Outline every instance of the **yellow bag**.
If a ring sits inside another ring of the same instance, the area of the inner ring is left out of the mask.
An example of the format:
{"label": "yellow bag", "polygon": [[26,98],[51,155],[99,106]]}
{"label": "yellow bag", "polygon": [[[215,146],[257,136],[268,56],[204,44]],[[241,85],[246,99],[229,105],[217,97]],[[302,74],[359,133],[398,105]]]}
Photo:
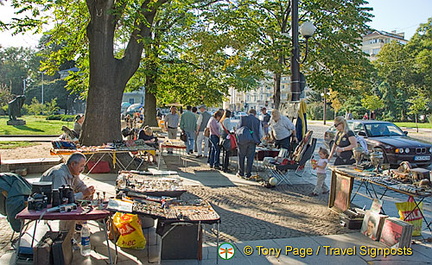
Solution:
{"label": "yellow bag", "polygon": [[421,236],[423,217],[422,213],[423,203],[418,204],[418,208],[417,208],[413,198],[410,196],[407,202],[397,203],[395,203],[397,208],[399,212],[400,219],[405,221],[413,225],[412,237],[413,236]]}
{"label": "yellow bag", "polygon": [[131,214],[116,212],[113,217],[113,222],[115,226],[120,234],[116,244],[120,247],[124,248],[141,249],[145,248],[146,240],[143,234],[141,224],[139,219],[136,214]]}

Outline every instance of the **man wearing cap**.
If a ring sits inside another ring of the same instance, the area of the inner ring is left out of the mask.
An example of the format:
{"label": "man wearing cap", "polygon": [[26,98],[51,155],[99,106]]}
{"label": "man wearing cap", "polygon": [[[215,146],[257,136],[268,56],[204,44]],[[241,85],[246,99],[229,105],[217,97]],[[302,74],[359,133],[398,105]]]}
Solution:
{"label": "man wearing cap", "polygon": [[208,122],[211,117],[210,113],[206,111],[206,105],[202,105],[198,107],[200,112],[200,114],[197,120],[197,126],[196,130],[197,134],[197,149],[198,153],[196,157],[200,159],[203,155],[203,140],[204,142],[204,156],[208,154],[209,145],[208,144],[208,137],[204,137],[204,130],[207,125]]}
{"label": "man wearing cap", "polygon": [[[179,116],[177,113],[177,109],[175,106],[171,106],[170,111],[170,113],[166,115],[165,120],[165,127],[168,132],[168,139],[176,139],[177,133],[177,129],[179,122],[180,117]],[[173,154],[173,152],[172,148],[168,148],[167,150],[168,154]]]}

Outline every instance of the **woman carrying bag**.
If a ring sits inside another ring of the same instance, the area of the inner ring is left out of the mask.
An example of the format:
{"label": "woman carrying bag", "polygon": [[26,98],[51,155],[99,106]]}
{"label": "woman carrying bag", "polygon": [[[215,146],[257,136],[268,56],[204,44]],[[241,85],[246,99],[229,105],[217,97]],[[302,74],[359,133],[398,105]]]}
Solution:
{"label": "woman carrying bag", "polygon": [[232,112],[229,110],[225,110],[223,116],[220,121],[221,126],[223,130],[221,134],[221,145],[223,150],[222,161],[222,168],[223,172],[230,173],[229,166],[229,158],[231,154],[231,150],[236,148],[235,135],[231,134],[231,132],[233,128],[233,126],[230,119]]}

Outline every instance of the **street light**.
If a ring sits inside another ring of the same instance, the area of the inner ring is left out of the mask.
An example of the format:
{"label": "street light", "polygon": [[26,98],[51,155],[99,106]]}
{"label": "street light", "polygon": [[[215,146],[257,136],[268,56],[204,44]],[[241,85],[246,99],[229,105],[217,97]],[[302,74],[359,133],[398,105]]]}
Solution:
{"label": "street light", "polygon": [[41,103],[44,104],[44,72],[42,72],[41,75],[42,79],[41,86]]}
{"label": "street light", "polygon": [[[293,46],[291,62],[291,79],[292,97],[292,101],[299,101],[301,92],[300,85],[300,68],[299,64],[300,64],[299,60],[300,56],[299,47],[299,29],[298,6],[298,0],[292,0],[292,44]],[[302,62],[306,60],[308,49],[308,39],[314,34],[315,30],[315,26],[310,22],[304,22],[300,28],[300,32],[306,39],[306,51],[304,60]]]}

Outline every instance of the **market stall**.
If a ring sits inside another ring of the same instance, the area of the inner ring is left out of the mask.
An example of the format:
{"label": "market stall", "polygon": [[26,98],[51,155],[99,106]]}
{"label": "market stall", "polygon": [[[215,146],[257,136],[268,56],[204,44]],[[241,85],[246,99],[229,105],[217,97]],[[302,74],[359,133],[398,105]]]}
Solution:
{"label": "market stall", "polygon": [[[70,142],[60,141],[52,141],[53,147],[50,151],[50,155],[56,155],[62,158],[66,155],[70,155],[76,152],[79,152],[90,156],[87,160],[88,173],[91,173],[101,162],[107,154],[112,160],[112,164],[115,169],[117,167],[122,170],[130,169],[133,164],[135,158],[141,156],[146,153],[149,153],[154,156],[156,155],[156,149],[147,145],[141,140],[136,140],[134,141],[122,141],[111,143],[101,146],[80,146]],[[128,162],[123,164],[118,158],[117,155],[123,153],[132,153]],[[95,162],[91,159],[96,155],[100,155]],[[138,169],[145,160],[141,160],[140,164],[134,169]]]}
{"label": "market stall", "polygon": [[153,174],[130,172],[125,171],[120,173],[116,181],[117,199],[110,200],[108,207],[109,210],[119,212],[131,213],[153,218],[157,220],[157,224],[156,233],[161,237],[161,259],[202,259],[202,236],[203,224],[216,225],[217,240],[219,245],[219,231],[220,217],[209,203],[200,199],[182,199],[181,195],[186,192],[181,180],[175,176],[163,174],[158,176]]}
{"label": "market stall", "polygon": [[[429,230],[432,231],[432,221],[427,220],[420,205],[427,198],[432,197],[432,187],[421,183],[430,183],[429,179],[429,173],[419,175],[414,173],[401,178],[401,175],[398,170],[373,171],[373,169],[365,170],[359,169],[354,166],[334,166],[329,168],[332,170],[331,187],[328,206],[336,211],[341,212],[348,210],[355,196],[359,195],[367,197],[371,199],[382,199],[390,191],[396,192],[400,194],[405,195],[413,201],[414,206],[406,215],[404,219],[407,220],[415,214],[421,217]],[[358,182],[357,188],[353,191],[354,182]],[[367,194],[358,192],[363,187]],[[422,182],[422,176],[424,176],[425,181]],[[383,213],[385,209],[383,206]]]}

